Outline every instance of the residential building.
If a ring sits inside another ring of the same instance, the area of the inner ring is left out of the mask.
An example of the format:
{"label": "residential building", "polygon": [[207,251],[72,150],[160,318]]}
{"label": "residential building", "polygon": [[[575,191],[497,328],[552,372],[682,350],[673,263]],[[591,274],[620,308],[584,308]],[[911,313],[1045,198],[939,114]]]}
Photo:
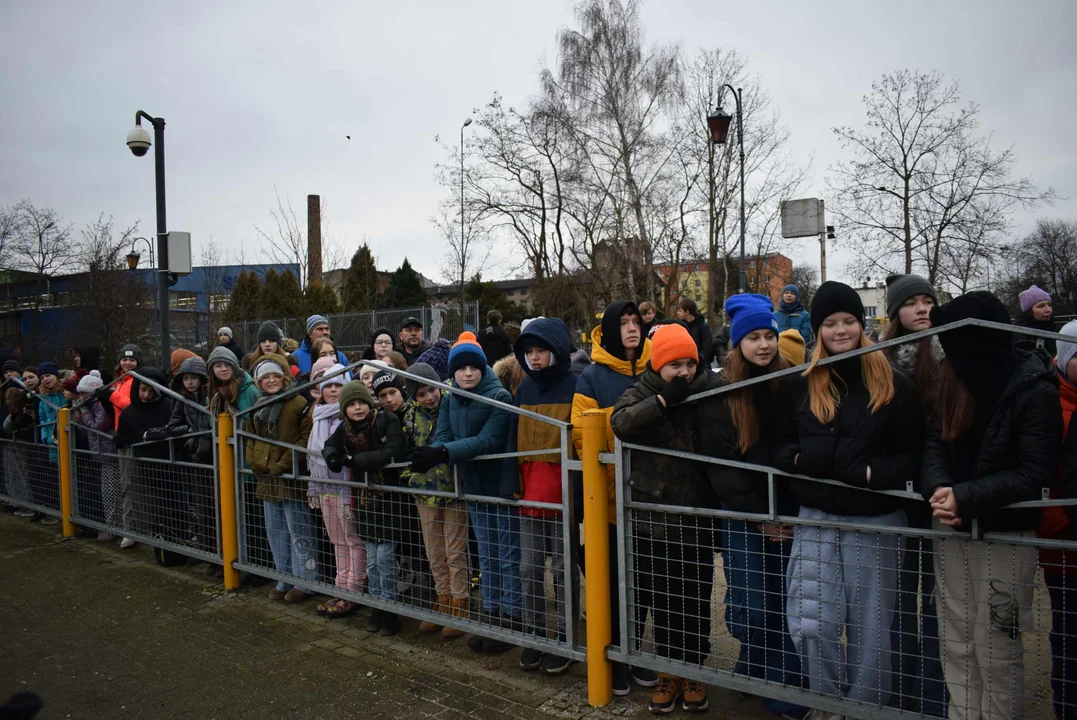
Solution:
{"label": "residential building", "polygon": [[[769,253],[765,255],[747,257],[746,279],[747,291],[767,295],[776,305],[780,302],[782,290],[792,279],[792,260],[779,253]],[[699,303],[706,303],[709,279],[707,259],[689,259],[681,262],[678,269],[677,286],[668,288],[667,306],[673,305],[682,297],[688,297]],[[738,283],[739,258],[730,258],[728,288],[735,293]],[[655,265],[656,272],[666,283],[670,281],[673,267],[672,263],[660,263]]]}

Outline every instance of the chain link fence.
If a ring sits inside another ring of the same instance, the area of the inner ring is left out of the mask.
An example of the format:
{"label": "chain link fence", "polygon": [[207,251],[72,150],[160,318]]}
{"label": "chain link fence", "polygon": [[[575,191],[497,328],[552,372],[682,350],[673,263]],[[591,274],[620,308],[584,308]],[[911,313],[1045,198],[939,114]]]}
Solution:
{"label": "chain link fence", "polygon": [[[442,338],[455,342],[460,333],[469,328],[473,329],[479,326],[479,302],[468,302],[462,317],[456,306],[449,307],[440,305],[376,310],[371,312],[334,314],[327,316],[330,324],[331,336],[340,351],[359,352],[369,348],[374,330],[387,327],[395,336],[405,321],[413,317],[419,319],[423,326],[425,340],[432,341]],[[242,348],[253,348],[256,344],[258,327],[265,321],[247,321],[232,329],[238,333],[234,339]],[[306,317],[274,320],[285,336],[300,341],[306,334]]]}

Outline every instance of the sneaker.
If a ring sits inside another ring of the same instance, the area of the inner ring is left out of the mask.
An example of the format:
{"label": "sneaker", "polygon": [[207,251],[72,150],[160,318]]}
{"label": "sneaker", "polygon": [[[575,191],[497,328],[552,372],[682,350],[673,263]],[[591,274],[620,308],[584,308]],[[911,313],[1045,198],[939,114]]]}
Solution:
{"label": "sneaker", "polygon": [[655,687],[659,681],[659,674],[655,671],[647,668],[637,667],[629,667],[629,674],[632,680],[638,685],[642,687]]}
{"label": "sneaker", "polygon": [[381,627],[383,612],[379,609],[376,608],[371,610],[367,623],[365,627],[366,631],[372,633],[378,633]]}
{"label": "sneaker", "polygon": [[99,532],[96,537],[97,541],[102,542],[108,542],[114,539],[114,537],[112,534],[105,532]]}
{"label": "sneaker", "polygon": [[649,709],[652,714],[669,714],[675,709],[681,694],[681,678],[664,673],[659,673],[659,682],[652,694],[649,704]]}
{"label": "sneaker", "polygon": [[558,675],[564,672],[570,667],[573,662],[570,658],[562,657],[548,653],[543,655],[539,670],[544,674],[551,675]]}
{"label": "sneaker", "polygon": [[286,592],[282,591],[273,586],[268,593],[268,598],[272,601],[282,601],[286,596]]}
{"label": "sneaker", "polygon": [[542,651],[529,647],[525,647],[520,655],[519,666],[525,670],[531,671],[538,670],[544,659]]}
{"label": "sneaker", "polygon": [[136,545],[136,541],[127,537],[123,537],[119,545],[120,549],[128,549],[133,547]]}
{"label": "sneaker", "polygon": [[482,641],[482,652],[488,654],[500,654],[506,652],[516,646],[506,641],[488,638],[484,638]]}
{"label": "sneaker", "polygon": [[704,712],[708,708],[707,687],[704,683],[694,680],[686,679],[683,684],[682,709],[687,712],[694,713]]}
{"label": "sneaker", "polygon": [[22,517],[32,517],[36,514],[34,511],[26,508],[18,508],[14,513],[15,516]]}
{"label": "sneaker", "polygon": [[311,595],[297,588],[292,587],[284,596],[284,601],[291,604],[296,604],[304,602],[311,597]]}
{"label": "sneaker", "polygon": [[624,663],[614,662],[612,674],[613,678],[613,694],[616,696],[628,696],[631,692],[631,687],[630,676],[628,668]]}
{"label": "sneaker", "polygon": [[53,526],[59,524],[60,520],[57,518],[49,516],[43,516],[39,523],[43,526]]}
{"label": "sneaker", "polygon": [[392,636],[398,634],[400,630],[400,624],[398,615],[390,612],[382,612],[381,625],[379,629],[378,634],[382,636]]}

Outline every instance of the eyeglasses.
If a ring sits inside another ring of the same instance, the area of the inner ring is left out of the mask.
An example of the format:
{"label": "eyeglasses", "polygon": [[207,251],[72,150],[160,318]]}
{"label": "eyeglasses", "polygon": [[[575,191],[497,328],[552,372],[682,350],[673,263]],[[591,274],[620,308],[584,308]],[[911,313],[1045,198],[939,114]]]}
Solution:
{"label": "eyeglasses", "polygon": [[391,346],[393,341],[389,340],[379,340],[374,343],[374,345],[381,346]]}

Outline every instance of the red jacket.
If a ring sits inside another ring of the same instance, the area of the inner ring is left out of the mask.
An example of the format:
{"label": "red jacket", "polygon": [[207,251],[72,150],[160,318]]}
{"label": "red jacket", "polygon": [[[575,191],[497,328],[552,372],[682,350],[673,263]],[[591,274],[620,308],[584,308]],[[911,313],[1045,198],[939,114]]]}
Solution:
{"label": "red jacket", "polygon": [[[1052,484],[1050,496],[1053,500],[1066,497],[1065,486],[1067,465],[1071,465],[1068,471],[1073,472],[1072,463],[1067,463],[1067,445],[1072,445],[1077,438],[1069,438],[1070,421],[1077,406],[1077,388],[1068,381],[1066,377],[1059,376],[1059,393],[1063,422],[1063,432],[1062,451],[1059,456],[1058,470]],[[1071,513],[1066,511],[1074,508],[1055,506],[1044,508],[1042,519],[1036,531],[1037,537],[1064,540],[1077,540],[1077,526],[1072,522]],[[1077,574],[1077,551],[1044,548],[1039,551],[1040,563],[1046,573]]]}

